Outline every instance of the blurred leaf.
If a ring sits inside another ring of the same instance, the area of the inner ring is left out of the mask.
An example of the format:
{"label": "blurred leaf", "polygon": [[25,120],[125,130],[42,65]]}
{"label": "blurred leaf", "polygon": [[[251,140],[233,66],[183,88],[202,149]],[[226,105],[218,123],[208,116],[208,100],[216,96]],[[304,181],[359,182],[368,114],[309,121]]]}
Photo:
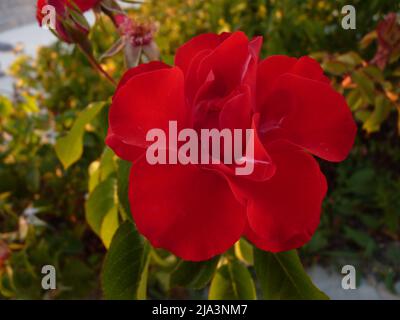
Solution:
{"label": "blurred leaf", "polygon": [[118,229],[112,240],[110,248],[107,254],[103,265],[102,276],[102,284],[104,296],[107,299],[112,300],[116,299],[123,300],[137,299],[138,295],[138,291],[149,251],[143,239],[139,234],[134,226],[131,222],[126,221]]}
{"label": "blurred leaf", "polygon": [[373,65],[368,65],[367,67],[363,68],[363,72],[366,74],[376,82],[378,82],[383,83],[385,80],[383,72],[377,67]]}
{"label": "blurred leaf", "polygon": [[329,298],[313,284],[310,278],[304,270],[300,260],[295,250],[275,254],[255,248],[254,260],[256,273],[260,283],[263,293],[265,299],[296,299],[325,300]]}
{"label": "blurred leaf", "polygon": [[[113,218],[115,212],[118,208],[116,200],[116,181],[114,177],[109,177],[109,178],[97,185],[97,186],[89,196],[89,197],[85,204],[85,209],[86,219],[88,223],[95,233],[101,238],[102,232],[102,228],[105,228],[105,226],[102,227],[104,218],[108,215],[108,221],[112,222],[112,225],[114,225]],[[109,237],[107,235],[107,240]]]}
{"label": "blurred leaf", "polygon": [[377,33],[375,30],[370,32],[363,37],[360,42],[360,47],[363,49],[367,48],[377,37]]}
{"label": "blurred leaf", "polygon": [[322,66],[325,71],[334,75],[342,75],[350,70],[350,67],[345,64],[345,63],[337,61],[328,61],[324,63],[323,62]]}
{"label": "blurred leaf", "polygon": [[344,54],[339,55],[336,59],[338,61],[346,64],[352,67],[354,67],[358,65],[363,61],[359,54],[353,51],[351,51]]}
{"label": "blurred leaf", "polygon": [[375,88],[374,84],[371,79],[366,76],[362,71],[356,71],[352,73],[352,78],[357,85],[363,95],[368,102],[372,104],[374,102],[375,96]]}
{"label": "blurred leaf", "polygon": [[347,186],[347,192],[350,192],[360,196],[370,197],[375,190],[374,182],[376,178],[375,172],[372,168],[366,167],[356,171],[350,176],[346,182]]}
{"label": "blurred leaf", "polygon": [[30,163],[28,168],[28,172],[26,176],[26,180],[27,186],[29,190],[35,192],[39,191],[40,187],[40,173],[38,164],[34,161]]}
{"label": "blurred leaf", "polygon": [[74,124],[72,128],[67,135],[58,139],[55,146],[56,153],[58,157],[62,163],[65,169],[66,169],[74,163],[79,160],[83,152],[83,136],[85,129],[85,125],[91,122],[94,118],[106,104],[105,102],[98,102],[90,104],[84,111],[82,111],[79,115]]}
{"label": "blurred leaf", "polygon": [[182,286],[183,287],[197,289],[201,289],[205,287],[211,279],[214,273],[220,259],[219,255],[211,260],[199,262],[181,261],[176,268],[171,274],[170,287]]}
{"label": "blurred leaf", "polygon": [[211,283],[209,294],[209,299],[218,300],[252,300],[256,298],[255,286],[249,270],[240,262],[236,260],[233,260],[221,266],[217,271]]}
{"label": "blurred leaf", "polygon": [[360,247],[365,249],[365,256],[369,256],[376,250],[377,246],[373,238],[366,233],[361,231],[356,230],[352,228],[346,226],[344,227],[345,235],[346,237],[356,243]]}
{"label": "blurred leaf", "polygon": [[370,116],[365,122],[363,126],[363,130],[364,129],[369,133],[379,131],[381,125],[388,117],[393,108],[391,103],[389,99],[388,99],[382,94],[375,96],[375,108],[374,110]]}
{"label": "blurred leaf", "polygon": [[357,89],[352,89],[348,95],[347,94],[346,100],[349,106],[352,111],[356,111],[357,110],[363,106],[363,98],[359,90]]}
{"label": "blurred leaf", "polygon": [[116,204],[104,217],[104,218],[101,224],[100,234],[100,238],[101,238],[106,248],[109,248],[113,236],[118,228],[119,224],[118,206]]}
{"label": "blurred leaf", "polygon": [[13,110],[13,106],[11,101],[6,97],[4,96],[0,96],[0,116],[6,118],[4,117],[8,117],[11,114]]}
{"label": "blurred leaf", "polygon": [[241,261],[248,265],[253,265],[254,261],[253,256],[253,247],[246,239],[242,238],[237,242],[236,242],[234,246],[235,254]]}
{"label": "blurred leaf", "polygon": [[352,73],[352,77],[353,81],[357,84],[361,92],[367,100],[371,105],[374,101],[375,97],[375,91],[374,84],[371,79],[367,76],[361,71],[356,71]]}

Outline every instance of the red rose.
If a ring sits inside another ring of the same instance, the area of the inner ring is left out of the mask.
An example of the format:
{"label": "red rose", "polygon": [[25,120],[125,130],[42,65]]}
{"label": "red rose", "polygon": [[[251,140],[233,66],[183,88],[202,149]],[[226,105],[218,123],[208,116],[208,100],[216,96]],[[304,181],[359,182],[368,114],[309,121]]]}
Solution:
{"label": "red rose", "polygon": [[[109,116],[109,133],[105,142],[122,158],[133,162],[130,178],[129,195],[132,213],[138,229],[156,247],[166,248],[183,259],[196,261],[208,259],[227,250],[243,235],[261,249],[276,252],[297,248],[309,240],[318,225],[322,200],[326,192],[326,181],[311,153],[329,161],[341,161],[346,157],[354,141],[356,127],[343,97],[332,89],[317,62],[307,57],[297,59],[281,56],[273,56],[259,63],[258,58],[262,38],[256,38],[251,41],[240,31],[230,34],[204,34],[194,38],[179,48],[175,58],[175,66],[171,67],[161,62],[153,62],[128,70],[122,78],[114,96]],[[235,165],[215,164],[203,165],[183,164],[150,165],[144,156],[147,146],[146,133],[153,128],[168,130],[168,121],[177,121],[178,128],[209,129],[255,129],[254,154],[254,172],[248,176],[235,176]]]}
{"label": "red rose", "polygon": [[[83,25],[79,21],[72,19],[69,13],[70,10],[79,10],[82,12],[92,9],[100,0],[37,0],[37,6],[36,17],[38,22],[41,27],[45,16],[42,11],[44,6],[50,5],[54,7],[57,15],[56,20],[56,27],[55,31],[62,41],[69,43],[75,42],[71,36],[70,32],[76,30],[82,34],[87,34],[89,30]],[[70,22],[66,27],[65,23],[68,19],[71,23]],[[80,13],[77,11],[75,16]]]}

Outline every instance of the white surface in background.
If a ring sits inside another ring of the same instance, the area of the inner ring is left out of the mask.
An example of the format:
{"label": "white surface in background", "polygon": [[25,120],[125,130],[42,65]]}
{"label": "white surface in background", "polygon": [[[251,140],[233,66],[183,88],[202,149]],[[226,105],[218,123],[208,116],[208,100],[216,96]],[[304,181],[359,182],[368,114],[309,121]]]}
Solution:
{"label": "white surface in background", "polygon": [[[39,27],[37,23],[32,23],[34,24],[25,25],[21,27],[10,30],[0,33],[0,42],[10,44],[15,46],[18,45],[23,45],[23,53],[31,56],[35,56],[38,48],[44,46],[51,44],[58,39],[48,30]],[[6,72],[16,58],[15,54],[11,52],[0,52],[0,71]],[[8,95],[11,94],[13,79],[8,76],[0,77],[0,94],[4,94]],[[89,12],[85,15],[90,24],[94,24],[94,13]]]}

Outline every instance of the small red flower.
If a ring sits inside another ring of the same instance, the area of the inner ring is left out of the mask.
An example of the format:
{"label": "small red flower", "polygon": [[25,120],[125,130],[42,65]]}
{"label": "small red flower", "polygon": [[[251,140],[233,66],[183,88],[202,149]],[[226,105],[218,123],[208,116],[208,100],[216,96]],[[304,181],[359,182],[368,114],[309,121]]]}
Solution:
{"label": "small red flower", "polygon": [[68,20],[73,24],[70,24],[70,28],[77,29],[81,34],[86,34],[90,31],[87,29],[78,22],[70,17],[69,10],[79,10],[83,12],[91,9],[102,0],[38,0],[37,3],[36,17],[38,22],[41,27],[45,16],[45,15],[42,11],[45,6],[50,5],[54,7],[57,15],[56,20],[56,28],[55,32],[60,38],[62,40],[68,43],[74,42],[69,32],[64,24]]}
{"label": "small red flower", "polygon": [[[204,34],[194,38],[178,49],[174,68],[161,62],[151,62],[128,70],[121,80],[114,96],[109,116],[109,131],[106,142],[121,158],[133,162],[130,178],[129,195],[132,213],[138,229],[154,246],[169,250],[183,259],[196,261],[208,259],[227,250],[243,235],[260,248],[274,252],[284,251],[299,247],[308,242],[319,224],[321,206],[327,187],[325,178],[312,154],[329,161],[342,161],[350,151],[356,134],[356,126],[344,98],[333,90],[318,63],[307,57],[297,59],[284,56],[272,56],[260,62],[258,56],[261,43],[260,36],[250,41],[242,32],[216,34]],[[177,121],[178,128],[209,129],[255,129],[255,168],[250,176],[235,176],[233,165],[197,165],[189,164],[149,165],[143,155],[149,143],[145,138],[149,129],[158,128],[168,131],[168,121]]]}

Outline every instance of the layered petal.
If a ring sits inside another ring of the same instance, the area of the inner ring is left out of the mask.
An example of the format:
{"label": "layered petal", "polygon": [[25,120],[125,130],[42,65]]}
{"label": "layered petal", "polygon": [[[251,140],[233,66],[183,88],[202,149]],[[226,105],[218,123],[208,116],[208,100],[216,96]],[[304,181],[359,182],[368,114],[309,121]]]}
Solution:
{"label": "layered petal", "polygon": [[211,50],[215,48],[226,38],[227,34],[219,35],[212,33],[207,33],[194,37],[183,45],[179,47],[176,53],[175,60],[175,65],[181,68],[185,74],[187,73],[191,64],[193,59],[201,52],[205,50]]}
{"label": "layered petal", "polygon": [[[266,149],[260,140],[257,130],[259,121],[259,114],[254,114],[251,123],[252,134],[249,136],[246,135],[246,127],[243,131],[242,150],[242,155],[239,159],[235,159],[235,162],[231,165],[222,164],[208,166],[214,170],[218,170],[226,176],[230,180],[234,181],[234,184],[242,184],[243,180],[258,181],[264,181],[272,177],[275,173],[276,167]],[[241,192],[236,192],[236,188],[234,186],[233,191],[237,198],[241,203],[245,203],[246,199]],[[249,151],[250,143],[254,146]],[[238,163],[238,160],[245,161],[241,164]],[[244,181],[244,185],[247,185],[248,181]],[[240,170],[243,174],[238,174]],[[233,152],[235,152],[234,147],[233,148]]]}
{"label": "layered petal", "polygon": [[157,128],[168,131],[169,121],[177,121],[179,127],[188,127],[188,116],[184,96],[184,81],[182,72],[179,68],[175,67],[174,68],[162,69],[144,73],[134,76],[122,86],[114,97],[109,114],[109,124],[112,132],[118,136],[125,144],[134,145],[140,147],[145,147],[150,144],[146,140],[146,136],[149,130]]}
{"label": "layered petal", "polygon": [[356,131],[356,126],[349,108],[343,96],[338,93],[329,85],[322,81],[318,81],[292,74],[287,73],[278,77],[274,82],[263,102],[259,107],[261,115],[259,131],[262,140],[266,143],[279,139],[286,139],[306,149],[315,155],[329,161],[341,161],[346,158],[354,142]]}
{"label": "layered petal", "polygon": [[271,89],[273,89],[275,81],[282,75],[286,73],[294,74],[299,76],[318,81],[329,83],[329,79],[324,75],[323,71],[318,62],[313,59],[306,56],[296,59],[296,58],[283,55],[274,55],[265,59],[259,63],[257,73],[257,105],[261,107],[264,105]]}
{"label": "layered petal", "polygon": [[183,259],[195,261],[205,260],[222,253],[232,246],[242,235],[246,221],[245,209],[235,199],[226,181],[219,175],[212,171],[202,169],[198,166],[192,165],[149,165],[144,158],[137,162],[131,169],[129,196],[132,213],[139,231],[156,247],[167,249]]}
{"label": "layered petal", "polygon": [[[145,152],[145,148],[136,145],[125,142],[124,138],[116,134],[112,130],[110,125],[109,127],[105,143],[121,158],[128,161],[134,161],[141,155]],[[158,61],[154,61],[146,64],[142,64],[134,68],[129,69],[123,76],[118,84],[116,91],[113,97],[113,101],[122,87],[123,88],[133,77],[150,72],[158,70],[171,68],[170,66]]]}
{"label": "layered petal", "polygon": [[312,156],[298,148],[281,141],[270,144],[268,149],[276,166],[276,172],[271,179],[259,183],[253,182],[244,185],[236,186],[236,192],[240,192],[247,200],[247,211],[248,223],[245,233],[246,237],[261,249],[273,252],[285,251],[300,247],[309,241],[314,233],[320,221],[321,204],[327,190],[326,180],[320,169],[318,164]]}
{"label": "layered petal", "polygon": [[124,160],[132,162],[135,162],[138,158],[144,154],[146,150],[144,148],[124,143],[122,138],[113,133],[111,129],[109,128],[105,142],[115,153],[119,157]]}
{"label": "layered petal", "polygon": [[151,62],[138,65],[138,66],[129,69],[129,70],[125,72],[118,84],[116,91],[116,93],[131,79],[135,76],[145,73],[157,70],[171,68],[170,66],[162,62],[158,61],[151,61]]}
{"label": "layered petal", "polygon": [[[195,102],[207,99],[211,96],[216,97],[216,96],[223,97],[227,95],[241,84],[243,84],[249,69],[250,64],[255,54],[254,49],[258,46],[250,46],[247,36],[242,32],[235,32],[227,38],[214,50],[202,60],[198,67],[197,80],[201,83],[205,82],[212,77],[212,85],[207,90],[213,93],[211,94],[204,90],[196,96]],[[255,77],[246,79],[255,82]]]}

